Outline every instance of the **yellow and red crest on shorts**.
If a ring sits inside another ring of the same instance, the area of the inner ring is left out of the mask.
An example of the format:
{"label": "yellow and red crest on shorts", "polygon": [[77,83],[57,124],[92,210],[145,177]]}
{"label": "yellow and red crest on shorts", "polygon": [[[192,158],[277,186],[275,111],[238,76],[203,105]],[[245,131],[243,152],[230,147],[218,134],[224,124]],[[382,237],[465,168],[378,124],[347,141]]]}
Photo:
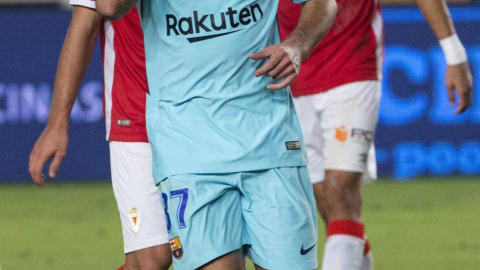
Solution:
{"label": "yellow and red crest on shorts", "polygon": [[348,134],[348,129],[343,125],[341,126],[336,128],[335,131],[335,137],[338,141],[343,142],[345,142],[347,140]]}
{"label": "yellow and red crest on shorts", "polygon": [[169,240],[173,257],[177,259],[181,259],[183,255],[183,246],[181,245],[179,237],[178,236],[173,238],[172,238]]}
{"label": "yellow and red crest on shorts", "polygon": [[140,212],[135,208],[131,208],[129,215],[129,219],[133,229],[135,233],[138,233],[139,229],[140,216]]}

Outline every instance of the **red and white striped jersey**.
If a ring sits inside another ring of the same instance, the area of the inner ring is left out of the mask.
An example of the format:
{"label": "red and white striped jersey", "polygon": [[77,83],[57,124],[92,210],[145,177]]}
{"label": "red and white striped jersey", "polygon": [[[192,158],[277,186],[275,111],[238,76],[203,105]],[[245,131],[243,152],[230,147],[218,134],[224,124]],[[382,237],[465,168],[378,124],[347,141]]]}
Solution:
{"label": "red and white striped jersey", "polygon": [[[135,6],[126,16],[119,20],[114,21],[104,20],[100,31],[100,39],[104,76],[104,113],[106,125],[106,138],[111,141],[134,142],[148,142],[145,123],[145,112],[146,96],[148,89],[146,76],[143,34],[141,27],[140,19]],[[71,0],[70,5],[79,5],[95,9],[95,4],[94,0]]]}
{"label": "red and white striped jersey", "polygon": [[[309,58],[303,62],[298,76],[291,86],[293,96],[311,95],[328,90],[347,83],[369,80],[380,80],[381,76],[384,54],[383,25],[379,0],[336,0],[338,9],[334,24],[326,36],[312,52]],[[298,22],[301,10],[301,5],[295,4],[290,0],[280,0],[278,15],[280,32],[282,40],[295,28]]]}

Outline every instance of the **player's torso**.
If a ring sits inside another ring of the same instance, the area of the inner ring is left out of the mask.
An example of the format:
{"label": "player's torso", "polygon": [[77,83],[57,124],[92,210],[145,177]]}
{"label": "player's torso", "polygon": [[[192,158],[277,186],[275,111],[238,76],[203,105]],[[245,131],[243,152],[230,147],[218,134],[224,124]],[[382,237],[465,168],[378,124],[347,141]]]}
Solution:
{"label": "player's torso", "polygon": [[[335,21],[327,35],[314,50],[309,58],[303,62],[300,74],[292,85],[293,96],[313,94],[324,91],[343,84],[355,81],[375,80],[380,78],[381,68],[381,63],[383,59],[383,30],[379,0],[337,0],[337,15]],[[288,0],[280,0],[279,14],[280,30],[282,38],[289,34],[295,26],[299,16],[301,7],[293,4]]]}
{"label": "player's torso", "polygon": [[[274,23],[275,17],[276,0],[245,1],[241,0],[226,1],[206,0],[189,1],[185,0],[169,1],[152,1],[144,0],[139,3],[140,14],[144,17],[142,24],[145,34],[149,36],[145,44],[149,61],[148,68],[150,87],[160,91],[161,99],[176,102],[180,102],[197,95],[216,97],[246,84],[251,88],[263,88],[269,79],[261,78],[251,80],[251,71],[258,67],[258,62],[248,58],[249,53],[261,50],[265,46],[279,41],[278,34]],[[174,90],[164,88],[181,86]],[[217,82],[210,79],[216,76]],[[224,85],[231,85],[229,90]],[[160,45],[163,50],[157,50]]]}
{"label": "player's torso", "polygon": [[[270,161],[285,163],[286,159],[296,160],[296,164],[302,164],[302,151],[287,151],[285,141],[297,141],[301,139],[296,118],[292,118],[288,90],[273,91],[266,88],[272,80],[267,77],[255,77],[253,72],[265,62],[250,59],[248,55],[280,41],[276,21],[277,0],[245,1],[240,0],[228,1],[205,0],[199,1],[174,0],[170,1],[143,1],[139,2],[138,6],[143,17],[142,24],[144,30],[150,94],[147,103],[147,122],[151,143],[156,145],[161,156],[158,160],[166,173],[197,172],[227,172],[270,167]],[[277,129],[277,133],[269,132]]]}
{"label": "player's torso", "polygon": [[143,33],[141,29],[140,19],[135,6],[126,16],[119,20],[115,21],[104,21],[100,34],[101,36],[102,54],[104,69],[104,105],[107,134],[107,140],[120,141],[127,141],[147,142],[145,122],[146,96],[148,91],[145,66],[145,58],[143,38]]}

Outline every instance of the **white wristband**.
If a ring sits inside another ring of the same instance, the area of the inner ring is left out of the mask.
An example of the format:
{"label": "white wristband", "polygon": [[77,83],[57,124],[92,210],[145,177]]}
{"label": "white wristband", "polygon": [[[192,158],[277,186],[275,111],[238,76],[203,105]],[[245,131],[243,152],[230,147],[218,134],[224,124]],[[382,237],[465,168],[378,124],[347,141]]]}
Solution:
{"label": "white wristband", "polygon": [[460,40],[456,34],[450,36],[439,41],[441,47],[445,57],[447,65],[454,65],[462,63],[467,62],[467,56],[466,51]]}

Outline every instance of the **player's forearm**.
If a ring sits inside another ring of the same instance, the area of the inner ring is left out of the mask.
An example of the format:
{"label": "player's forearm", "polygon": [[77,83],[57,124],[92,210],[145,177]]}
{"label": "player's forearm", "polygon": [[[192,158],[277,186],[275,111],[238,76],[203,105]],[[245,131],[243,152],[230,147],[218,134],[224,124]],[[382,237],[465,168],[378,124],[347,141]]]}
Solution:
{"label": "player's forearm", "polygon": [[54,90],[47,128],[62,129],[67,129],[72,108],[85,73],[89,66],[99,29],[99,25],[101,19],[100,15],[93,10],[82,7],[74,7],[72,19],[63,45],[58,64],[54,87]]}
{"label": "player's forearm", "polygon": [[292,45],[298,47],[300,50],[302,61],[306,59],[314,48],[328,32],[333,23],[336,16],[337,6],[336,2],[333,0],[310,0],[304,4],[298,24],[294,31],[285,39],[284,44]]}
{"label": "player's forearm", "polygon": [[438,40],[440,40],[455,34],[455,29],[445,0],[415,0],[416,4],[423,14],[428,23],[435,34]]}
{"label": "player's forearm", "polygon": [[452,19],[451,19],[449,10],[445,0],[415,0],[417,5],[424,15],[431,28],[439,41],[448,65],[455,65],[467,62],[467,58],[466,51],[456,33]]}
{"label": "player's forearm", "polygon": [[132,9],[136,2],[136,0],[96,0],[96,6],[97,10],[100,14],[106,18],[113,20],[117,20],[124,16],[125,15]]}

